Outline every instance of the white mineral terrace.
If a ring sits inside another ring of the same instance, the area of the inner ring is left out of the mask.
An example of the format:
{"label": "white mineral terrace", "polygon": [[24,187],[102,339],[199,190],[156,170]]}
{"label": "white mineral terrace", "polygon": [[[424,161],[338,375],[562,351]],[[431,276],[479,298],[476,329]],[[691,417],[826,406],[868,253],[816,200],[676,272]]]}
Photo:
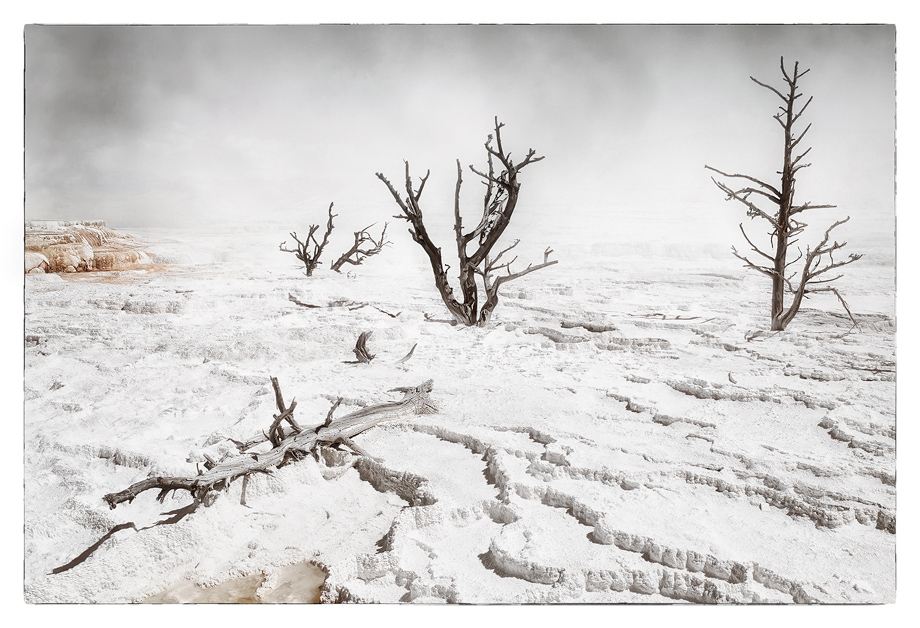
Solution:
{"label": "white mineral terrace", "polygon": [[[409,240],[343,275],[320,266],[312,278],[304,277],[294,257],[277,250],[287,232],[267,229],[235,233],[138,232],[132,236],[152,262],[110,272],[38,273],[25,276],[25,600],[62,603],[306,601],[320,593],[322,601],[507,603],[676,602],[887,603],[895,598],[895,361],[894,286],[890,248],[872,249],[838,282],[859,325],[853,327],[834,295],[812,297],[786,332],[768,332],[768,281],[743,269],[727,248],[651,243],[553,246],[559,263],[505,285],[491,326],[451,327],[426,265],[404,263]],[[188,491],[171,492],[160,504],[153,489],[111,510],[103,497],[151,476],[194,476],[207,462],[240,455],[235,444],[267,432],[277,412],[270,376],[276,376],[300,426],[313,430],[341,397],[335,417],[401,397],[391,390],[432,379],[435,413],[399,416],[353,437],[374,462],[343,446],[249,478],[232,482],[210,505],[182,515],[192,501]],[[102,224],[33,226],[34,238],[97,232],[100,248],[116,239]],[[373,362],[356,365],[352,349],[364,330]],[[531,261],[540,261],[545,243],[537,243]]]}

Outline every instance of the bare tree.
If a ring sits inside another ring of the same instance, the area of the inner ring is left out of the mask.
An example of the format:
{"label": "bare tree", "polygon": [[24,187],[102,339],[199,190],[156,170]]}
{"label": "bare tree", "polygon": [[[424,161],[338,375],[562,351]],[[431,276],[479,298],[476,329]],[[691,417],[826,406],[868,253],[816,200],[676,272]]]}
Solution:
{"label": "bare tree", "polygon": [[[337,272],[341,272],[341,267],[347,263],[353,265],[361,265],[366,258],[379,254],[385,246],[392,243],[385,240],[386,229],[389,223],[385,223],[381,234],[379,238],[375,240],[368,231],[374,225],[371,225],[357,232],[354,232],[354,242],[351,248],[340,256],[337,261],[332,264],[331,269]],[[361,246],[369,242],[372,246],[362,249]]]}
{"label": "bare tree", "polygon": [[[454,209],[454,227],[459,264],[459,280],[463,301],[456,300],[446,274],[449,267],[443,263],[440,248],[433,243],[425,227],[419,202],[430,171],[420,181],[418,191],[414,190],[407,161],[405,185],[406,197],[401,199],[400,194],[382,173],[377,173],[377,177],[386,185],[402,212],[401,218],[410,222],[410,234],[428,255],[437,288],[446,306],[456,321],[467,326],[486,324],[498,302],[498,289],[502,284],[556,263],[548,259],[553,250],[547,247],[542,264],[528,265],[523,271],[511,272],[511,266],[517,258],[503,263],[502,257],[518,245],[518,240],[493,256],[491,253],[509,223],[518,201],[520,186],[517,176],[525,166],[545,158],[535,156],[535,151],[531,148],[523,160],[515,164],[503,147],[500,133],[503,126],[496,117],[494,135],[490,134],[485,142],[488,164],[486,173],[470,166],[470,170],[481,178],[485,187],[482,216],[477,226],[470,232],[464,234],[460,212],[460,192],[462,181],[462,169],[458,159]],[[481,281],[486,296],[480,304],[477,274]],[[497,159],[500,172],[496,174],[493,159]],[[471,243],[475,247],[471,254],[468,249]]]}
{"label": "bare tree", "polygon": [[[752,81],[776,94],[783,101],[774,117],[784,129],[784,152],[780,183],[778,187],[744,174],[729,174],[708,166],[704,166],[724,177],[742,179],[754,185],[735,189],[712,177],[713,182],[727,195],[725,199],[739,201],[746,207],[748,216],[765,220],[770,224],[770,239],[772,250],[766,251],[754,244],[740,224],[740,229],[751,250],[766,261],[758,265],[732,247],[733,254],[744,262],[745,266],[771,277],[772,286],[771,315],[771,331],[783,331],[797,314],[804,298],[810,293],[831,292],[835,294],[853,321],[849,308],[837,289],[829,285],[843,275],[828,277],[826,273],[858,260],[862,254],[851,254],[845,259],[835,259],[834,255],[848,243],[830,242],[832,230],[850,219],[836,221],[826,230],[820,243],[816,247],[807,246],[804,254],[798,246],[798,257],[787,262],[787,252],[807,226],[802,220],[802,214],[810,210],[834,208],[834,205],[815,205],[808,202],[797,204],[794,199],[797,173],[812,164],[799,162],[812,149],[809,147],[795,156],[798,146],[811,126],[811,123],[799,135],[795,134],[794,126],[810,103],[812,97],[795,113],[796,102],[802,95],[799,91],[799,81],[809,70],[799,72],[797,61],[790,77],[781,58],[780,66],[786,86],[785,93],[752,77]],[[776,206],[774,211],[763,210],[755,202],[765,200]],[[804,262],[799,273],[788,268],[804,258]],[[786,291],[792,295],[792,301],[788,308],[784,308],[784,298]]]}
{"label": "bare tree", "polygon": [[297,259],[303,262],[305,266],[305,272],[308,277],[312,276],[313,271],[319,263],[319,259],[324,249],[328,242],[329,237],[333,229],[333,219],[336,215],[332,213],[334,203],[330,203],[328,211],[329,215],[325,233],[322,242],[318,242],[315,236],[316,231],[319,229],[319,225],[310,225],[308,235],[302,242],[297,236],[296,232],[289,233],[296,243],[297,249],[292,249],[286,248],[286,241],[279,244],[279,251],[294,253]]}

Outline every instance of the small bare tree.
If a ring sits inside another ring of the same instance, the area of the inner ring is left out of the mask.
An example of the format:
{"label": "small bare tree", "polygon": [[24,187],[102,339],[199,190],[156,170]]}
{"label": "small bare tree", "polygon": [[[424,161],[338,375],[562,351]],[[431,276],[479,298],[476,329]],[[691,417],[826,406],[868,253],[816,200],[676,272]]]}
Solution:
{"label": "small bare tree", "polygon": [[[366,258],[379,254],[385,246],[392,243],[385,240],[386,229],[389,223],[385,223],[381,234],[379,238],[375,240],[368,231],[373,225],[368,226],[360,231],[354,233],[354,242],[351,248],[340,256],[337,261],[332,264],[331,269],[337,272],[341,272],[341,267],[347,263],[353,265],[361,265]],[[368,242],[372,245],[367,248],[360,248]]]}
{"label": "small bare tree", "polygon": [[[780,183],[778,187],[744,174],[729,174],[708,166],[704,166],[724,177],[743,179],[755,185],[734,189],[712,177],[713,182],[727,195],[725,199],[739,201],[746,207],[748,216],[765,220],[769,223],[772,251],[767,252],[753,243],[740,224],[741,232],[753,252],[766,260],[764,264],[756,264],[732,247],[733,254],[744,262],[746,267],[767,275],[772,280],[771,331],[783,331],[797,314],[803,299],[810,293],[833,292],[856,324],[848,306],[836,288],[827,285],[843,276],[826,277],[825,273],[861,259],[862,254],[850,254],[847,259],[835,259],[834,255],[848,243],[830,242],[830,232],[850,219],[840,220],[829,226],[817,247],[807,246],[804,254],[798,246],[798,257],[787,262],[787,252],[807,226],[802,220],[802,214],[809,210],[835,208],[835,205],[814,205],[809,202],[797,204],[794,198],[797,173],[811,163],[800,163],[811,147],[794,156],[796,149],[811,126],[811,123],[796,137],[793,127],[811,101],[812,97],[795,113],[796,101],[800,96],[798,82],[809,70],[799,73],[797,61],[791,76],[786,70],[781,56],[780,66],[786,86],[785,93],[752,77],[752,81],[779,96],[782,102],[778,113],[773,116],[783,128],[785,138],[783,164]],[[774,211],[764,211],[753,201],[758,198],[765,199],[777,207]],[[799,272],[789,271],[789,267],[804,258],[804,264]],[[787,291],[792,295],[792,301],[788,308],[784,308],[784,296]]]}
{"label": "small bare tree", "polygon": [[313,271],[319,263],[319,259],[324,249],[328,242],[329,237],[333,229],[333,219],[336,215],[332,213],[334,203],[330,203],[328,211],[328,219],[325,233],[322,242],[318,242],[315,236],[316,231],[319,229],[319,225],[310,225],[308,235],[302,242],[297,236],[296,232],[289,233],[296,243],[297,249],[292,249],[286,248],[286,241],[279,244],[279,251],[294,253],[297,259],[303,262],[305,266],[305,272],[308,277],[312,276]]}
{"label": "small bare tree", "polygon": [[[454,227],[459,264],[459,282],[463,298],[462,302],[456,299],[447,277],[447,269],[442,260],[441,249],[432,242],[425,227],[419,202],[430,171],[420,180],[418,191],[414,190],[407,161],[405,182],[406,198],[401,198],[400,194],[382,173],[375,174],[387,187],[402,211],[400,218],[407,220],[411,226],[409,232],[429,257],[436,285],[443,301],[456,321],[467,326],[482,325],[488,322],[498,302],[498,289],[502,284],[556,263],[549,260],[550,248],[545,250],[543,263],[532,265],[519,272],[511,272],[511,266],[517,258],[502,263],[502,257],[519,244],[518,240],[493,256],[491,253],[509,223],[518,201],[520,186],[517,176],[525,166],[543,159],[535,156],[535,151],[531,148],[523,160],[515,164],[503,147],[500,132],[503,125],[496,118],[494,136],[490,133],[485,144],[488,162],[487,173],[470,166],[471,171],[483,179],[485,187],[482,216],[477,226],[471,232],[463,233],[460,209],[460,192],[462,181],[462,169],[458,159],[454,207]],[[481,279],[485,297],[480,304],[477,274]],[[495,173],[493,158],[498,160],[501,172]],[[467,249],[472,242],[475,248],[471,254]]]}

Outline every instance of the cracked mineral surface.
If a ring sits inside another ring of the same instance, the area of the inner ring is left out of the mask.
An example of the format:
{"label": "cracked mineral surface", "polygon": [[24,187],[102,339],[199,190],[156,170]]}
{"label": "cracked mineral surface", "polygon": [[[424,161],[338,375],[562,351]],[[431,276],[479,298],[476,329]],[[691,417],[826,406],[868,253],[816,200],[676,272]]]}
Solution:
{"label": "cracked mineral surface", "polygon": [[[308,280],[277,247],[285,229],[265,227],[238,233],[141,233],[154,263],[113,272],[34,274],[25,277],[25,599],[30,602],[322,601],[456,603],[883,603],[895,600],[896,489],[894,267],[868,258],[849,268],[841,284],[858,324],[855,329],[833,296],[814,296],[785,333],[765,332],[769,285],[739,268],[729,254],[555,246],[560,264],[508,284],[489,327],[452,327],[426,269],[389,252],[346,275],[321,268]],[[190,503],[188,494],[174,493],[158,504],[153,490],[111,511],[101,497],[151,475],[191,475],[209,458],[219,460],[270,425],[275,410],[269,375],[277,376],[301,426],[321,425],[332,402],[341,397],[340,414],[394,398],[388,390],[433,378],[437,413],[399,418],[354,438],[375,460],[332,449],[248,480],[243,506],[242,482],[235,482],[211,504],[168,525],[153,525]],[[371,364],[349,364],[357,335],[371,330]],[[77,565],[65,567],[121,525]],[[398,362],[417,343],[411,359]]]}

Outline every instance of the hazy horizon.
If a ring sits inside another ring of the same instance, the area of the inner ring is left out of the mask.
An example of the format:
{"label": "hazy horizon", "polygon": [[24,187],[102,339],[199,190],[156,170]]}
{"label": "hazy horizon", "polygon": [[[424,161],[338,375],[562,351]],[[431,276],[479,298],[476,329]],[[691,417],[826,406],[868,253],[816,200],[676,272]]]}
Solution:
{"label": "hazy horizon", "polygon": [[483,143],[498,115],[506,148],[520,159],[531,147],[546,158],[521,172],[522,193],[511,234],[548,240],[563,222],[568,233],[622,232],[711,239],[747,219],[737,203],[725,203],[704,165],[772,180],[781,163],[782,131],[772,118],[780,99],[751,81],[749,76],[782,88],[779,59],[812,70],[800,81],[803,92],[814,98],[801,123],[814,123],[805,140],[813,166],[800,172],[797,199],[839,206],[811,216],[812,233],[840,216],[851,215],[847,233],[892,231],[894,214],[895,26],[545,26],[26,26],[26,219],[101,220],[120,227],[183,227],[260,222],[290,222],[291,230],[324,220],[328,204],[334,201],[338,225],[347,231],[390,218],[398,209],[375,173],[380,171],[400,187],[406,158],[416,178],[432,170],[421,204],[436,233],[449,235],[458,158],[464,166],[463,206],[472,221],[481,202],[480,183],[466,165],[484,163]]}

